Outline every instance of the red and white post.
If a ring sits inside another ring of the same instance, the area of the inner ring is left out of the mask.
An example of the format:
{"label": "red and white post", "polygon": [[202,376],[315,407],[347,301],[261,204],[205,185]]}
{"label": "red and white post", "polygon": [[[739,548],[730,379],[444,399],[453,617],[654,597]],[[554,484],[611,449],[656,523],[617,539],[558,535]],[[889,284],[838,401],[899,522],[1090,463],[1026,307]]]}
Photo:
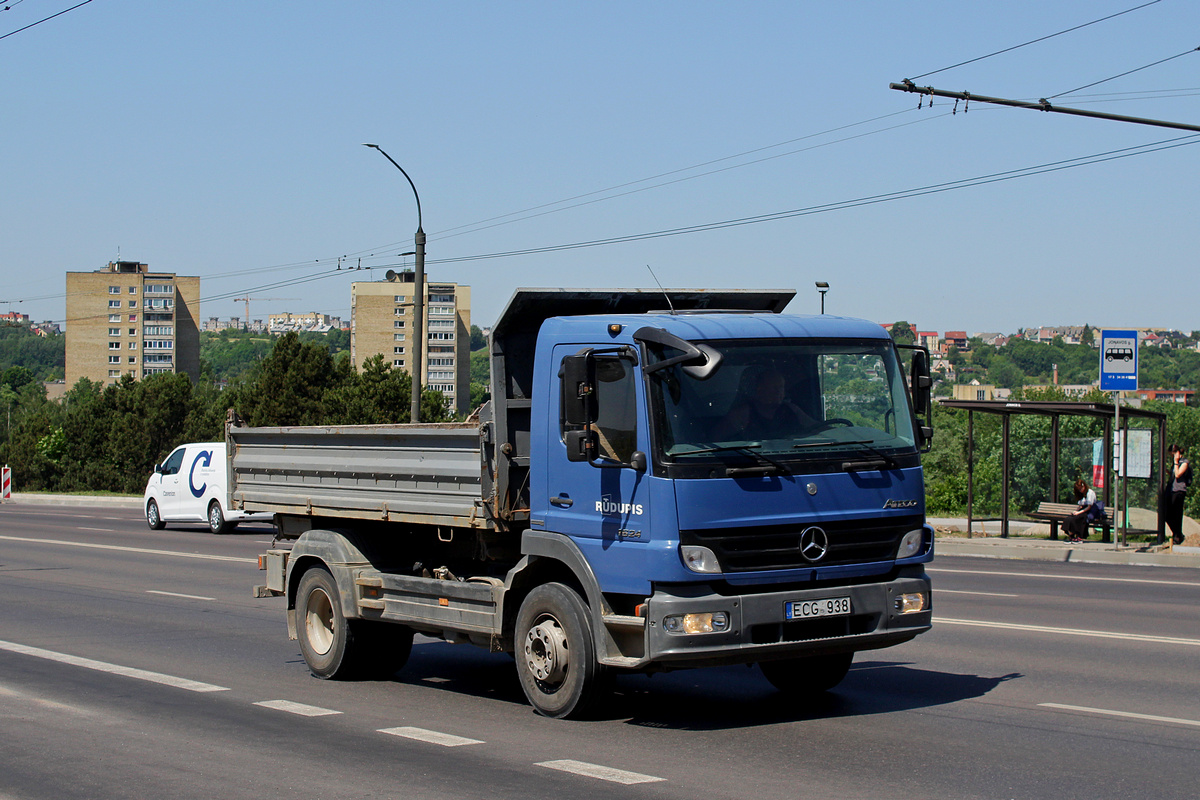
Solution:
{"label": "red and white post", "polygon": [[0,481],[2,481],[2,493],[0,493],[0,502],[11,502],[11,470],[8,465],[4,465],[0,474]]}

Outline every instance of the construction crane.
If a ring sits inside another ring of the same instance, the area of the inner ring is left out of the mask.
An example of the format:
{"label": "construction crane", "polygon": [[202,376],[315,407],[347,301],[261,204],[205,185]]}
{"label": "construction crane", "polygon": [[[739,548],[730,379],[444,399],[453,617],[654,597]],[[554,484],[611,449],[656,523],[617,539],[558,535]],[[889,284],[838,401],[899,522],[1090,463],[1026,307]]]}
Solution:
{"label": "construction crane", "polygon": [[263,297],[253,298],[247,295],[246,297],[234,298],[234,302],[245,302],[245,328],[248,332],[250,328],[250,314],[249,305],[251,300],[258,301],[283,301],[296,300],[299,298],[261,298]]}

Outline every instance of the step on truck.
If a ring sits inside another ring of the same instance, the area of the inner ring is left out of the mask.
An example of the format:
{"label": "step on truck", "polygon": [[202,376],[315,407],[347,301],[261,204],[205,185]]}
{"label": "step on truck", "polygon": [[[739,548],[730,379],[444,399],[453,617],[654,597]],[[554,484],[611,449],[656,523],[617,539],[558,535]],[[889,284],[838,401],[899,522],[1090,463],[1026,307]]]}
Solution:
{"label": "step on truck", "polygon": [[523,691],[537,712],[554,718],[582,715],[614,674],[754,662],[781,693],[800,694],[829,690],[844,678],[856,652],[904,643],[930,628],[933,531],[925,522],[921,455],[931,438],[929,351],[898,347],[879,324],[841,317],[784,315],[794,291],[692,291],[520,289],[513,296],[490,334],[491,400],[466,422],[328,427],[243,427],[233,414],[227,429],[231,509],[274,513],[279,534],[260,562],[267,578],[259,593],[286,596],[288,628],[312,673],[324,679],[391,675],[406,663],[415,633],[513,654]]}

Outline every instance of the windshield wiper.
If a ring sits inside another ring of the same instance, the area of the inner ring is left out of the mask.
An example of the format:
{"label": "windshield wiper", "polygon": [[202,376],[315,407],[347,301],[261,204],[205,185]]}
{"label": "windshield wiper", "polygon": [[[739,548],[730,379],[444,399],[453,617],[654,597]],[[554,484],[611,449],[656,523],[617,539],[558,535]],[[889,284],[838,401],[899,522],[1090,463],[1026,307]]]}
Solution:
{"label": "windshield wiper", "polygon": [[733,477],[751,475],[791,474],[782,464],[765,456],[757,451],[762,448],[762,443],[750,443],[745,445],[736,445],[718,446],[697,449],[671,454],[677,456],[720,452],[739,451],[744,452],[759,459],[762,463],[756,466],[738,467],[726,467],[726,477]]}
{"label": "windshield wiper", "polygon": [[762,443],[751,443],[744,445],[712,446],[712,447],[695,449],[680,452],[670,453],[671,456],[681,456],[719,452],[728,451],[747,451],[757,456],[753,451],[761,449]]}
{"label": "windshield wiper", "polygon": [[793,444],[791,448],[805,448],[836,445],[858,445],[869,444],[874,440],[853,440],[847,441],[830,439],[824,440],[817,440],[810,442],[804,442]]}
{"label": "windshield wiper", "polygon": [[851,471],[880,469],[884,467],[891,468],[897,467],[898,463],[894,458],[871,446],[869,442],[856,442],[860,451],[877,457],[860,461],[851,461],[843,462],[842,467],[843,471]]}

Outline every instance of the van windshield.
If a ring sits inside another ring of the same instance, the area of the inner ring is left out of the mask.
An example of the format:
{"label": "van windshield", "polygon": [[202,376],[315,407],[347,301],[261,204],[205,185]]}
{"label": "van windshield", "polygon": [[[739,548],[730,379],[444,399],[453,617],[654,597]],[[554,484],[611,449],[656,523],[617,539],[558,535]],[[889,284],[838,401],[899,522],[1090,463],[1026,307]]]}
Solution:
{"label": "van windshield", "polygon": [[[650,374],[650,396],[656,431],[656,456],[664,465],[730,465],[736,461],[758,463],[789,472],[811,468],[819,461],[843,463],[848,458],[882,459],[893,466],[895,456],[916,454],[916,441],[905,381],[890,340],[733,340],[705,342],[723,353],[721,368],[705,381],[689,376],[679,364]],[[668,347],[650,346],[650,360],[664,360],[679,353]]]}

